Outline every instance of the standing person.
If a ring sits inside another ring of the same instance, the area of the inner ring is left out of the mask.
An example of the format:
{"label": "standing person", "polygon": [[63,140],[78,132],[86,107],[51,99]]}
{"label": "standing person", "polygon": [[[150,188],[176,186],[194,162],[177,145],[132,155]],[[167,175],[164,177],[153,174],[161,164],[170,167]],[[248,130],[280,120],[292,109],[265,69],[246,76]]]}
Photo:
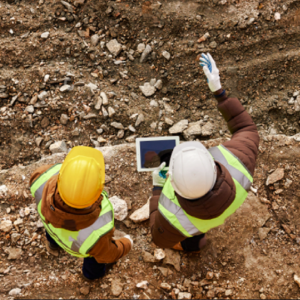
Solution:
{"label": "standing person", "polygon": [[114,214],[113,207],[108,198],[107,193],[103,190],[105,179],[105,167],[103,155],[100,151],[89,147],[79,146],[73,148],[66,157],[63,164],[47,165],[40,167],[34,171],[30,179],[30,187],[32,195],[35,197],[38,212],[45,227],[48,246],[53,250],[63,249],[70,254],[77,257],[83,257],[84,261],[82,270],[84,277],[91,280],[99,278],[105,275],[105,264],[114,262],[124,256],[131,250],[133,243],[131,239],[128,235],[118,240],[113,240],[114,230]]}
{"label": "standing person", "polygon": [[242,205],[252,184],[259,143],[259,136],[256,126],[237,98],[229,98],[221,85],[218,68],[210,54],[201,54],[200,63],[207,78],[208,85],[218,102],[218,109],[227,123],[229,129],[232,134],[232,138],[221,145],[208,150],[199,142],[194,141],[182,143],[174,148],[170,161],[169,176],[166,180],[162,171],[165,165],[164,163],[153,172],[153,195],[150,201],[150,224],[153,241],[158,247],[189,251],[199,251],[206,243],[205,233],[211,229],[220,225]]}

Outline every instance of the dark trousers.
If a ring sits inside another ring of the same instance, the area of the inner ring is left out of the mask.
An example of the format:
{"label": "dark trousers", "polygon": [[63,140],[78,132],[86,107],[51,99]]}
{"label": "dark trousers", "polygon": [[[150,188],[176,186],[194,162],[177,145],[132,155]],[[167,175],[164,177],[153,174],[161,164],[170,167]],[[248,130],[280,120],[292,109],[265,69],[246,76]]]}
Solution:
{"label": "dark trousers", "polygon": [[182,245],[183,250],[188,252],[190,251],[194,252],[195,251],[199,251],[200,249],[200,242],[205,236],[205,234],[202,234],[200,235],[188,238],[181,242],[181,247]]}
{"label": "dark trousers", "polygon": [[[98,263],[95,259],[94,257],[87,257],[83,259],[85,260],[84,261],[82,269],[83,275],[88,279],[92,280],[100,278],[104,276],[105,274],[106,265],[101,263]],[[49,242],[54,246],[59,246],[51,237],[46,231],[46,237]]]}

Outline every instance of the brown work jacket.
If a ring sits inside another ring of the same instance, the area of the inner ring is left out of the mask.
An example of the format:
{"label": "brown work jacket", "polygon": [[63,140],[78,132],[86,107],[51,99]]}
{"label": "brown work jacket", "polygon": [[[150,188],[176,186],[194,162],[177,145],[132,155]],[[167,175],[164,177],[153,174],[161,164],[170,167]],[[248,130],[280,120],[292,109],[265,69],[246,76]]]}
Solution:
{"label": "brown work jacket", "polygon": [[[58,175],[57,175],[50,178],[46,184],[43,191],[41,211],[47,221],[57,228],[62,228],[73,231],[77,231],[85,228],[93,224],[99,216],[101,209],[102,196],[90,207],[86,209],[78,209],[72,208],[65,204],[61,198],[57,190],[57,183]],[[112,263],[124,256],[131,250],[131,244],[129,240],[125,238],[122,238],[118,240],[113,240],[114,232],[114,227],[112,230],[101,237],[95,245],[88,253],[95,258],[98,263]],[[45,165],[35,170],[31,176],[30,181],[30,185],[43,173],[53,165]],[[50,209],[51,204],[55,210]]]}
{"label": "brown work jacket", "polygon": [[[218,108],[227,123],[229,129],[232,134],[231,141],[226,141],[223,145],[239,158],[253,175],[258,152],[259,140],[258,132],[256,126],[248,113],[237,98],[228,98],[225,96],[218,102]],[[192,201],[184,198],[177,194],[176,195],[181,206],[188,214],[197,218],[206,220],[215,218],[221,215],[230,205],[234,201],[235,195],[235,186],[232,178],[227,169],[220,162],[215,162],[217,167],[217,179],[214,188],[206,195],[196,200]],[[186,239],[177,229],[170,224],[158,210],[158,203],[162,188],[154,188],[152,197],[150,200],[150,224],[153,242],[158,246],[164,248],[171,248],[176,244]]]}

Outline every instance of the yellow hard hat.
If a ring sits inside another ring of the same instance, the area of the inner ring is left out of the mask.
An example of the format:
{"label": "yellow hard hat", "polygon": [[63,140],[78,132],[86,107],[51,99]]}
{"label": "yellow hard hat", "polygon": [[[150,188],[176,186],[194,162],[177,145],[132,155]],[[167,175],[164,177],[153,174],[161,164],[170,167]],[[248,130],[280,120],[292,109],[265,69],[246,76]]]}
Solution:
{"label": "yellow hard hat", "polygon": [[99,150],[90,147],[78,146],[72,149],[66,157],[59,172],[58,181],[58,191],[63,201],[71,207],[80,209],[85,208],[93,204],[99,197],[103,190],[105,179],[105,167],[103,155]]}

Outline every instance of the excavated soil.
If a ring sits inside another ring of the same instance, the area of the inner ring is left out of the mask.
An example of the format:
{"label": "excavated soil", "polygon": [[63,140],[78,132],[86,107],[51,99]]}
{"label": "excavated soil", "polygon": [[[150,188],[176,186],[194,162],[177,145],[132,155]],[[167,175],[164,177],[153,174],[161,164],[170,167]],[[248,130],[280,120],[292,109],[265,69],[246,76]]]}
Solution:
{"label": "excavated soil", "polygon": [[[214,145],[231,136],[217,109],[198,61],[201,52],[210,52],[216,61],[224,87],[231,96],[237,96],[252,116],[262,136],[254,183],[254,189],[243,206],[226,224],[208,233],[208,246],[199,254],[180,253],[180,271],[161,262],[151,263],[143,261],[142,251],[153,253],[155,247],[151,242],[148,220],[140,224],[116,222],[117,228],[133,236],[135,245],[129,255],[113,266],[105,278],[89,283],[80,276],[82,261],[69,256],[61,251],[57,257],[50,254],[44,247],[44,229],[37,227],[37,215],[33,211],[23,218],[23,225],[14,227],[12,232],[20,232],[22,238],[13,246],[10,233],[0,233],[0,297],[21,299],[78,298],[114,298],[111,289],[112,282],[118,277],[123,284],[123,292],[117,297],[138,299],[161,298],[177,298],[173,288],[190,293],[193,299],[216,298],[299,298],[299,287],[294,281],[294,274],[300,276],[299,259],[299,146],[298,138],[278,137],[277,133],[292,136],[299,133],[300,97],[298,99],[299,82],[300,0],[252,1],[237,0],[133,1],[72,0],[63,5],[60,1],[0,0],[0,183],[9,187],[9,195],[0,198],[0,219],[18,220],[20,209],[34,206],[28,187],[30,173],[39,165],[50,162],[62,161],[63,155],[35,163],[39,159],[50,154],[49,146],[56,141],[64,140],[70,148],[76,145],[99,146],[126,144],[133,141],[136,136],[156,136],[169,135],[170,124],[185,119],[190,123],[200,121],[204,124],[212,123],[210,133],[189,137],[181,133],[181,140],[196,139],[201,140],[220,139],[208,142],[207,146]],[[129,145],[105,161],[109,166],[107,173],[112,179],[106,186],[110,196],[117,195],[132,205],[129,214],[144,205],[151,194],[151,175],[136,173],[134,146]],[[154,78],[162,80],[162,87],[152,96],[146,98],[138,87]],[[108,106],[116,112],[110,116],[94,108],[101,91],[108,95]],[[266,187],[266,179],[277,168],[284,168],[284,179]],[[151,45],[152,52],[142,64],[136,47],[141,43]],[[122,51],[114,58],[105,45],[114,38],[122,45]],[[8,260],[7,250],[10,246],[24,250],[20,259]],[[151,284],[144,292],[134,286],[145,279]],[[159,288],[162,281],[172,285],[172,292]],[[162,266],[174,272],[166,277],[158,270]],[[17,296],[10,296],[9,291],[19,287],[22,293]],[[100,39],[96,45],[92,45],[91,37],[97,33]],[[33,100],[44,91],[49,95],[43,100]],[[59,89],[65,84],[71,85],[69,91],[63,93]],[[205,42],[197,42],[207,31],[210,35]],[[111,122],[121,122],[124,129],[116,129]],[[144,115],[144,121],[137,125],[136,116]],[[61,121],[61,114],[66,114],[69,120],[65,123]],[[83,287],[90,288],[86,296],[79,290]],[[209,271],[215,273],[212,279],[205,279]],[[40,38],[44,32],[50,32],[47,39]],[[164,58],[163,51],[169,52],[170,60]],[[280,13],[280,19],[275,21],[275,13]],[[97,86],[92,92],[90,82]],[[269,232],[262,240],[262,232]]]}

